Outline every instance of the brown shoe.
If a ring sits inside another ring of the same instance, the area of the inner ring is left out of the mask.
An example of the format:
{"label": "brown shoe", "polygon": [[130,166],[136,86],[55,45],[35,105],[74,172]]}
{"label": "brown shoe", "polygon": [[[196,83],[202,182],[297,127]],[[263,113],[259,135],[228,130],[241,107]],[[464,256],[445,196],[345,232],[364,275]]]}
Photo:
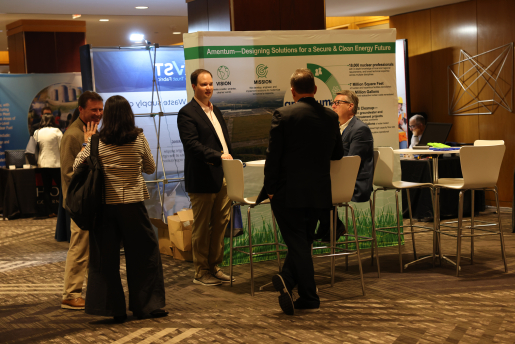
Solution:
{"label": "brown shoe", "polygon": [[85,300],[81,297],[77,297],[79,298],[73,299],[62,300],[61,307],[61,308],[66,309],[81,310],[85,309]]}
{"label": "brown shoe", "polygon": [[[219,280],[223,283],[227,283],[231,282],[230,276],[225,274],[222,270],[218,270],[213,276]],[[232,282],[235,282],[235,279],[233,275]]]}
{"label": "brown shoe", "polygon": [[222,284],[220,280],[214,277],[209,273],[205,273],[204,275],[198,278],[193,279],[193,283],[202,285],[207,286],[211,286],[220,285]]}

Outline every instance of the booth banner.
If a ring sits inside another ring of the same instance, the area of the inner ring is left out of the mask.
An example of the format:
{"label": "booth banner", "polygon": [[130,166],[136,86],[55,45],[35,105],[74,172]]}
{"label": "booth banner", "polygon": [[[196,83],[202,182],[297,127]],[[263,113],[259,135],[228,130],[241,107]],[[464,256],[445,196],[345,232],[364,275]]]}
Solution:
{"label": "booth banner", "polygon": [[[157,49],[154,56],[154,48],[148,49],[124,49],[92,48],[94,83],[95,90],[105,99],[113,95],[121,95],[128,100],[135,114],[142,114],[157,113],[161,111],[169,113],[178,111],[187,103],[186,96],[186,76],[183,49],[180,45],[176,47],[161,47]],[[153,84],[154,67],[156,83]]]}
{"label": "booth banner", "polygon": [[39,121],[42,108],[48,105],[52,110],[56,125],[64,131],[69,125],[73,112],[77,106],[77,100],[82,91],[80,73],[62,73],[58,74],[0,74],[0,167],[5,166],[5,150],[20,149],[25,149],[31,134]]}
{"label": "booth banner", "polygon": [[[369,126],[374,136],[375,146],[398,147],[397,93],[396,88],[395,51],[396,29],[386,30],[308,31],[212,32],[199,32],[183,35],[187,75],[200,67],[208,70],[213,74],[214,92],[211,101],[222,111],[228,127],[233,149],[233,157],[245,161],[263,159],[267,145],[272,115],[276,108],[293,104],[289,83],[291,74],[298,68],[308,68],[314,73],[317,87],[316,100],[328,108],[338,92],[347,89],[353,90],[360,99],[357,116]],[[261,206],[252,209],[253,242],[257,243],[273,238],[269,206]],[[263,183],[263,168],[248,166],[245,170],[245,197],[257,195]],[[395,206],[392,193],[384,198],[379,198],[376,212],[385,222],[377,225],[395,225]],[[359,232],[370,235],[371,223],[367,205],[357,205],[358,212],[369,221],[360,218]],[[395,244],[397,238],[380,237],[382,245]],[[193,89],[187,88],[189,100],[193,95]],[[237,239],[241,241],[247,240],[246,235]],[[246,258],[236,258],[243,262]]]}

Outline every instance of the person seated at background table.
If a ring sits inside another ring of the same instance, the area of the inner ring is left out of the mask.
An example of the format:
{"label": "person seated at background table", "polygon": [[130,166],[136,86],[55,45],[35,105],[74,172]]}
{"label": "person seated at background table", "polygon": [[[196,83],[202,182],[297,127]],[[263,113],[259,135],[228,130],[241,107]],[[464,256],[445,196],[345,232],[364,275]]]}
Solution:
{"label": "person seated at background table", "polygon": [[[373,157],[373,138],[370,127],[355,116],[358,110],[359,98],[353,91],[347,90],[343,90],[337,94],[332,104],[332,108],[338,115],[342,137],[342,141],[344,152],[344,156],[360,156],[361,160],[358,174],[352,199],[353,202],[364,202],[369,200],[373,187],[374,164]],[[330,209],[319,218],[320,224],[314,239],[326,242],[330,241]],[[337,231],[335,239],[336,241],[346,230],[345,226],[338,216],[337,221]]]}
{"label": "person seated at background table", "polygon": [[39,155],[37,163],[41,173],[44,189],[44,201],[47,217],[55,217],[57,216],[52,209],[51,200],[52,180],[56,183],[57,187],[61,190],[60,151],[61,140],[63,135],[60,129],[54,126],[54,117],[48,107],[43,110],[44,113],[41,120],[38,124],[40,128],[34,132],[34,138],[39,145]]}
{"label": "person seated at background table", "polygon": [[411,148],[419,143],[426,126],[426,119],[421,115],[417,114],[413,116],[412,116],[409,121],[409,128],[411,132],[412,130],[412,135],[410,147]]}
{"label": "person seated at background table", "polygon": [[[134,114],[129,103],[123,96],[115,95],[106,100],[102,126],[99,134],[98,157],[104,174],[105,198],[100,225],[89,231],[90,252],[89,257],[89,274],[85,310],[87,314],[106,316],[113,316],[116,322],[122,322],[127,318],[124,292],[120,276],[120,240],[124,244],[129,295],[129,308],[137,318],[166,316],[168,312],[162,309],[165,305],[165,295],[162,264],[157,239],[153,229],[144,203],[144,199],[149,199],[149,194],[142,173],[150,174],[155,172],[156,166],[147,141],[142,129],[135,126]],[[97,123],[89,122],[84,128],[84,142],[87,143],[76,157],[73,166],[74,171],[90,156],[91,138],[97,131]]]}

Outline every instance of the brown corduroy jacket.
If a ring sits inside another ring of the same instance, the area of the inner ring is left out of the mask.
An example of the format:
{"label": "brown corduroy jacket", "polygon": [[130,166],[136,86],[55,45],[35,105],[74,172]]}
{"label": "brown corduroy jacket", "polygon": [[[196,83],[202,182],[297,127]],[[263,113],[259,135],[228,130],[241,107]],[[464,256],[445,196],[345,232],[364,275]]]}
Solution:
{"label": "brown corduroy jacket", "polygon": [[67,191],[73,175],[73,164],[77,155],[81,151],[84,140],[84,133],[83,129],[84,123],[79,117],[69,126],[63,136],[61,143],[60,152],[61,174],[63,201],[62,206],[65,208]]}

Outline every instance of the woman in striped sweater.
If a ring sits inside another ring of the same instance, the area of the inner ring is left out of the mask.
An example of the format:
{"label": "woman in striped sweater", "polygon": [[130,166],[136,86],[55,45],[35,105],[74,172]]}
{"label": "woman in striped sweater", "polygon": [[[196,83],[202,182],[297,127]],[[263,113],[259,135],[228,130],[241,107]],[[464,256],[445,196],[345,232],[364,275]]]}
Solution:
{"label": "woman in striped sweater", "polygon": [[[169,313],[161,309],[165,304],[163,273],[158,243],[143,201],[150,197],[142,173],[150,174],[154,172],[156,167],[149,146],[142,129],[136,127],[133,112],[127,100],[121,96],[111,96],[105,103],[102,126],[99,135],[99,160],[104,172],[105,190],[105,203],[101,225],[90,232],[90,251],[89,274],[86,298],[85,312],[92,315],[113,316],[116,322],[122,322],[127,318],[125,298],[120,276],[120,241],[124,244],[129,295],[129,309],[137,318],[165,316]],[[96,132],[96,126],[88,124],[84,129],[86,145],[75,159],[74,170],[90,155],[90,136]]]}

